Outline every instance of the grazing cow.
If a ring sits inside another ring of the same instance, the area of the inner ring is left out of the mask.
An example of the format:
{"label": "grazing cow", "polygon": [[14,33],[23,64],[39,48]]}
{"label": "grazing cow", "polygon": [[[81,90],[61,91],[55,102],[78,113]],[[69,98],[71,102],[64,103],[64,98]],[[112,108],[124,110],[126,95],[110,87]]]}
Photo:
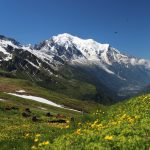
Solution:
{"label": "grazing cow", "polygon": [[50,123],[66,123],[66,120],[60,119],[58,120],[52,120],[48,122]]}
{"label": "grazing cow", "polygon": [[11,109],[15,110],[19,110],[19,108],[14,106],[12,106]]}
{"label": "grazing cow", "polygon": [[14,106],[10,107],[11,106],[7,106],[6,108],[5,106],[5,110],[18,110],[19,108]]}
{"label": "grazing cow", "polygon": [[26,118],[32,116],[26,112],[24,112],[23,111],[22,116]]}
{"label": "grazing cow", "polygon": [[38,116],[33,116],[32,119],[33,122],[36,122],[40,120],[36,117]]}
{"label": "grazing cow", "polygon": [[74,122],[75,121],[74,117],[71,117],[71,122]]}
{"label": "grazing cow", "polygon": [[7,106],[6,108],[5,106],[5,110],[11,110],[11,107]]}
{"label": "grazing cow", "polygon": [[50,112],[49,112],[47,113],[46,114],[47,117],[52,117],[53,115],[52,116]]}
{"label": "grazing cow", "polygon": [[56,118],[65,118],[67,117],[61,114],[58,114],[57,113]]}
{"label": "grazing cow", "polygon": [[27,109],[26,107],[25,112],[31,113],[30,109],[28,107]]}

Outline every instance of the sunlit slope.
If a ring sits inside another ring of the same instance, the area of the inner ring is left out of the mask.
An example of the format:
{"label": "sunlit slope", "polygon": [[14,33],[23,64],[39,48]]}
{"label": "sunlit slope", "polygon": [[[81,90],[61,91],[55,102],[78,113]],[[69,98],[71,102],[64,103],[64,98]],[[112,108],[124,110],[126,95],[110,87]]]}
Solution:
{"label": "sunlit slope", "polygon": [[[49,148],[56,149],[58,144],[60,145],[60,149],[88,149],[104,149],[102,150],[109,149],[114,149],[127,150],[125,149],[131,150],[135,149],[142,150],[148,150],[150,147],[150,130],[149,126],[150,122],[150,93],[149,95],[145,95],[137,97],[131,99],[115,105],[108,108],[106,112],[98,111],[94,114],[90,116],[86,116],[87,121],[83,123],[83,119],[77,123],[78,125],[77,129],[73,132],[62,136],[56,139],[55,142],[49,145]],[[44,149],[48,149],[48,147]],[[85,121],[85,116],[84,119]]]}

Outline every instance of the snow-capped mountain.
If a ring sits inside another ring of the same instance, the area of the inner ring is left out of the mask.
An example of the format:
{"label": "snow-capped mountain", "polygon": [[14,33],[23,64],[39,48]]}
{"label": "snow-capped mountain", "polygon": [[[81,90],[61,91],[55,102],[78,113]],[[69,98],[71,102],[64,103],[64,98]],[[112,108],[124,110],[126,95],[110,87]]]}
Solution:
{"label": "snow-capped mountain", "polygon": [[4,36],[0,35],[0,61],[4,60],[7,61],[11,59],[12,59],[12,55],[11,52],[8,51],[8,47],[11,46],[13,48],[19,48],[21,46],[20,43],[19,43],[13,39],[9,38],[7,38]]}
{"label": "snow-capped mountain", "polygon": [[[91,84],[93,84],[98,88],[101,83],[107,87],[113,90],[120,96],[127,96],[136,93],[144,87],[147,86],[148,82],[150,79],[150,61],[133,57],[123,54],[119,51],[108,44],[102,44],[95,41],[91,39],[82,39],[78,37],[65,33],[64,34],[60,34],[42,42],[34,46],[24,46],[12,39],[0,36],[0,58],[1,66],[7,66],[6,62],[14,61],[14,56],[19,60],[18,65],[15,69],[19,69],[19,66],[23,68],[28,67],[27,71],[31,67],[35,69],[39,72],[39,70],[44,69],[51,77],[51,75],[62,78],[68,76],[64,70],[71,70],[71,78],[78,79],[77,76],[82,80]],[[83,73],[89,78],[85,80],[85,76],[79,75]],[[30,74],[36,74],[30,70]],[[78,75],[75,74],[78,72]],[[38,80],[42,80],[41,78]]]}
{"label": "snow-capped mountain", "polygon": [[126,55],[121,54],[118,50],[112,47],[108,44],[102,44],[95,41],[91,39],[84,40],[66,33],[55,36],[54,36],[49,40],[47,40],[36,46],[35,45],[35,49],[37,49],[41,52],[46,53],[49,55],[56,55],[63,59],[63,60],[68,61],[71,63],[76,62],[86,64],[87,62],[91,64],[91,63],[99,65],[105,65],[103,64],[109,65],[113,65],[111,64],[116,63],[128,65],[134,65],[132,66],[139,65],[143,65],[146,67],[150,68],[150,61],[147,61],[143,59],[138,59],[134,57],[129,57]]}

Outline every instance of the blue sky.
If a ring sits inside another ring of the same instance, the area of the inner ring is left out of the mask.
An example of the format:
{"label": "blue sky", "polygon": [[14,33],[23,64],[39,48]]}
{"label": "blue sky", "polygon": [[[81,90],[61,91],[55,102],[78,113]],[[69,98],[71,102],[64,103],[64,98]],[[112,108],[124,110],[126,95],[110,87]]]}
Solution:
{"label": "blue sky", "polygon": [[0,0],[0,34],[11,37],[16,39],[20,42],[25,44],[32,43],[32,44],[37,43],[43,40],[48,39],[52,36],[62,33],[69,33],[73,35],[76,35],[82,38],[92,38],[99,42],[104,43],[110,43],[114,47],[118,49],[122,52],[132,55],[145,58],[150,60],[150,0]]}

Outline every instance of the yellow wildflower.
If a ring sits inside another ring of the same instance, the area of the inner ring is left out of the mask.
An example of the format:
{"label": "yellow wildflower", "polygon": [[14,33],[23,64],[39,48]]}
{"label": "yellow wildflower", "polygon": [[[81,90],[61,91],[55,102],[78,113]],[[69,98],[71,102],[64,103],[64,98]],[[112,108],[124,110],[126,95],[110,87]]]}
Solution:
{"label": "yellow wildflower", "polygon": [[92,123],[91,128],[94,128],[95,126],[95,124],[93,124]]}
{"label": "yellow wildflower", "polygon": [[98,118],[95,122],[94,120],[94,124],[97,124],[98,122]]}
{"label": "yellow wildflower", "polygon": [[113,140],[113,136],[105,136],[105,138],[103,139],[108,140]]}
{"label": "yellow wildflower", "polygon": [[24,136],[28,137],[29,135],[29,133],[28,133]]}
{"label": "yellow wildflower", "polygon": [[49,143],[49,141],[47,141],[43,142],[44,145],[48,145]]}
{"label": "yellow wildflower", "polygon": [[66,123],[69,123],[71,121],[67,120]]}
{"label": "yellow wildflower", "polygon": [[33,145],[31,148],[32,149],[36,149],[36,146]]}
{"label": "yellow wildflower", "polygon": [[42,135],[40,134],[36,134],[36,137],[40,137]]}
{"label": "yellow wildflower", "polygon": [[99,124],[98,127],[99,128],[103,127],[103,125],[101,124]]}
{"label": "yellow wildflower", "polygon": [[38,145],[39,147],[43,145],[43,143],[39,143]]}
{"label": "yellow wildflower", "polygon": [[74,133],[77,134],[79,134],[77,135],[81,134],[81,129],[76,129],[78,130]]}
{"label": "yellow wildflower", "polygon": [[80,121],[78,124],[79,125],[81,125]]}
{"label": "yellow wildflower", "polygon": [[69,128],[69,125],[67,125],[66,128]]}
{"label": "yellow wildflower", "polygon": [[38,140],[39,139],[35,139],[34,142],[37,142]]}
{"label": "yellow wildflower", "polygon": [[135,119],[138,119],[139,117],[140,116],[135,116]]}

